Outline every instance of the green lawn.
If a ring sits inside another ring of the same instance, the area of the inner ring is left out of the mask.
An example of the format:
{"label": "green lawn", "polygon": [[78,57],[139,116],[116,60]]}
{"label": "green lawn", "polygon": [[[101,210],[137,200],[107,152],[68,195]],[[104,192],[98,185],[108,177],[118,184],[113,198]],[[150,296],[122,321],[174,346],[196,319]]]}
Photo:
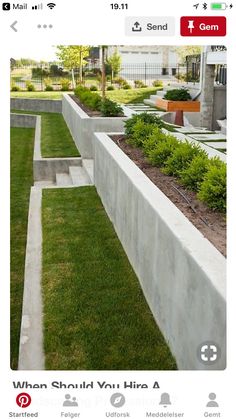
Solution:
{"label": "green lawn", "polygon": [[[143,102],[144,99],[147,99],[159,89],[155,87],[149,87],[147,88],[131,89],[127,90],[123,89],[117,89],[113,91],[107,91],[106,96],[112,100],[125,104],[132,103],[138,103]],[[63,93],[67,93],[71,94],[72,92],[11,92],[11,97],[18,98],[30,98],[53,99],[61,99],[63,94]]]}
{"label": "green lawn", "polygon": [[122,89],[111,91],[107,91],[106,94],[107,97],[112,100],[123,104],[135,103],[139,103],[143,102],[144,99],[149,99],[150,95],[155,93],[159,89],[155,87],[147,87],[149,88],[127,89],[129,90]]}
{"label": "green lawn", "polygon": [[72,93],[70,92],[63,92],[59,91],[45,92],[38,91],[34,92],[23,91],[21,92],[11,92],[11,97],[14,98],[29,98],[48,99],[55,99],[53,100],[60,99],[58,100],[62,99],[63,93]]}
{"label": "green lawn", "polygon": [[146,302],[136,276],[128,260],[111,223],[107,216],[94,187],[43,190],[42,216],[43,230],[43,276],[42,280],[44,313],[44,346],[46,357],[46,368],[52,370],[154,370],[176,369],[176,364],[164,339],[157,326]]}
{"label": "green lawn", "polygon": [[10,252],[11,260],[11,368],[17,370],[19,341],[21,321],[22,301],[23,294],[24,274],[25,253],[27,232],[28,210],[30,192],[30,188],[33,183],[33,170],[32,166],[34,139],[34,129],[28,128],[12,128],[11,131],[11,254]]}
{"label": "green lawn", "polygon": [[51,158],[56,157],[79,157],[80,155],[76,147],[72,137],[62,115],[58,113],[47,113],[39,112],[21,111],[15,110],[11,112],[17,113],[34,114],[41,115],[42,120],[41,131],[41,151],[42,157],[46,158],[47,157]]}

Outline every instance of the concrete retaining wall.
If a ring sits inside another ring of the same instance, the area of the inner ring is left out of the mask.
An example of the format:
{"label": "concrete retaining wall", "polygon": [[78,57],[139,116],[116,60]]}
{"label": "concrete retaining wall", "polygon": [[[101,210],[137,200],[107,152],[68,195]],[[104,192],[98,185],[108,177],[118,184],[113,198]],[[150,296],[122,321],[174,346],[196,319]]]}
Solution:
{"label": "concrete retaining wall", "polygon": [[[94,169],[95,185],[105,208],[115,228],[119,238],[139,279],[146,298],[154,316],[168,343],[177,361],[179,369],[224,369],[226,362],[225,335],[226,331],[225,282],[225,274],[226,266],[225,259],[215,248],[187,219],[175,206],[115,144],[105,133],[96,133],[94,141],[95,165]],[[213,365],[208,366],[201,363],[197,356],[197,350],[200,344],[206,341],[213,341],[218,344],[221,349],[221,358]]]}
{"label": "concrete retaining wall", "polygon": [[11,127],[31,127],[35,128],[34,153],[33,163],[33,167],[34,181],[51,181],[55,182],[56,178],[56,173],[68,173],[70,166],[82,166],[82,158],[43,158],[41,154],[41,116],[37,115],[17,114],[11,114]]}
{"label": "concrete retaining wall", "polygon": [[22,114],[17,114],[11,113],[10,118],[10,126],[13,127],[35,128],[36,120],[36,115]]}
{"label": "concrete retaining wall", "polygon": [[62,101],[60,100],[37,99],[31,99],[15,98],[11,98],[11,102],[10,103],[11,109],[20,110],[44,112],[57,113],[61,113],[62,111]]}
{"label": "concrete retaining wall", "polygon": [[82,157],[83,158],[94,158],[94,153],[93,136],[94,132],[119,132],[124,130],[124,121],[127,117],[89,117],[73,100],[68,94],[64,94],[62,101],[62,110],[63,116]]}

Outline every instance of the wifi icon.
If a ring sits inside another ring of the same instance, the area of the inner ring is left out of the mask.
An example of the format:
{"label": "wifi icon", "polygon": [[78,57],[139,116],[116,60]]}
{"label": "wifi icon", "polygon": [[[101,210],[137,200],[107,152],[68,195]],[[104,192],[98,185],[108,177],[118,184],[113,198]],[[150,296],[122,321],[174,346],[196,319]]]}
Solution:
{"label": "wifi icon", "polygon": [[52,9],[57,5],[54,3],[48,3],[47,6],[51,9]]}

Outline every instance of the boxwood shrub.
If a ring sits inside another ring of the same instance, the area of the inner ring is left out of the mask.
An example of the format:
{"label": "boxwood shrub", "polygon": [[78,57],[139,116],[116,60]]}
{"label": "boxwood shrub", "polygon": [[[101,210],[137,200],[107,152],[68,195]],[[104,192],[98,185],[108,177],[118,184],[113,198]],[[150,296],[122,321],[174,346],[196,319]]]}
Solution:
{"label": "boxwood shrub", "polygon": [[184,88],[180,89],[174,89],[167,91],[165,95],[164,94],[164,99],[174,101],[186,101],[191,100],[191,98],[190,94],[188,90]]}

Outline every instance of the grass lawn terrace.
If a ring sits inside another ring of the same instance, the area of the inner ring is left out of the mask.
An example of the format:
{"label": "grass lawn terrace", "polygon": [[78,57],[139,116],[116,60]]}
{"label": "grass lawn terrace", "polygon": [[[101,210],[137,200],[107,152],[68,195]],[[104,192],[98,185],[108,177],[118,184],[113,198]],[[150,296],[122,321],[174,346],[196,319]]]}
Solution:
{"label": "grass lawn terrace", "polygon": [[42,157],[46,158],[63,157],[79,157],[80,155],[75,144],[68,128],[62,114],[56,113],[33,112],[29,111],[21,111],[15,110],[12,112],[16,113],[31,114],[41,115],[41,151]]}
{"label": "grass lawn terrace", "polygon": [[28,212],[30,189],[33,184],[33,165],[34,129],[30,128],[11,128],[11,249],[10,253],[11,259],[11,369],[17,369],[18,359],[18,354],[21,320],[24,278],[25,253],[27,232]]}
{"label": "grass lawn terrace", "polygon": [[44,347],[46,359],[46,369],[65,370],[168,370],[176,369],[176,364],[164,339],[156,324],[144,297],[137,278],[118,239],[111,222],[108,218],[94,187],[81,187],[43,191],[42,215],[43,231],[43,277],[42,281],[44,313]]}

